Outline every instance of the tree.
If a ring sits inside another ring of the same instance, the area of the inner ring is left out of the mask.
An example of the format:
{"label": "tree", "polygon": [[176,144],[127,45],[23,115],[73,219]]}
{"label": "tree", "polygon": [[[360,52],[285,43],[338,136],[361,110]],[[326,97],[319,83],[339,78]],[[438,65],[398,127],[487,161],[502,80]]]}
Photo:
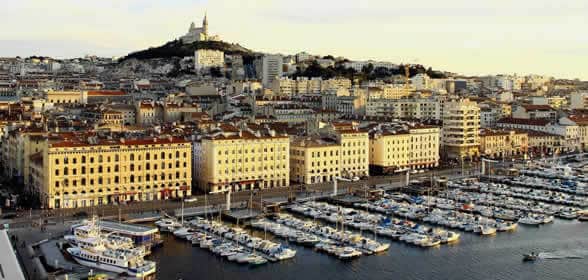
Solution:
{"label": "tree", "polygon": [[221,67],[211,67],[210,69],[210,73],[212,77],[214,77],[218,78],[223,77],[223,74],[220,68]]}

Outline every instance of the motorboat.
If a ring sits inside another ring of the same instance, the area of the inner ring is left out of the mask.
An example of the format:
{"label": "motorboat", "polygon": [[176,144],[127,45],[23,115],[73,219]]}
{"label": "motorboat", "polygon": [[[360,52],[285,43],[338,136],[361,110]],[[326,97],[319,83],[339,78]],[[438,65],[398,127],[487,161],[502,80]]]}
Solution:
{"label": "motorboat", "polygon": [[539,254],[538,254],[534,252],[533,252],[529,254],[523,254],[523,261],[535,261],[539,258]]}
{"label": "motorboat", "polygon": [[362,254],[361,252],[351,247],[345,247],[341,249],[340,249],[337,255],[339,259],[350,259],[361,256]]}

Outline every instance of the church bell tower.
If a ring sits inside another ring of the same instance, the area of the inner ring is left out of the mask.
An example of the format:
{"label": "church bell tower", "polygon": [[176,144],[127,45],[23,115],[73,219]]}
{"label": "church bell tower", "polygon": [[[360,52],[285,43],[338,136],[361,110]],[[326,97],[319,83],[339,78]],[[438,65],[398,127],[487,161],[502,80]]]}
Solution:
{"label": "church bell tower", "polygon": [[203,32],[204,34],[208,34],[208,27],[207,14],[205,11],[205,15],[204,17],[202,26]]}

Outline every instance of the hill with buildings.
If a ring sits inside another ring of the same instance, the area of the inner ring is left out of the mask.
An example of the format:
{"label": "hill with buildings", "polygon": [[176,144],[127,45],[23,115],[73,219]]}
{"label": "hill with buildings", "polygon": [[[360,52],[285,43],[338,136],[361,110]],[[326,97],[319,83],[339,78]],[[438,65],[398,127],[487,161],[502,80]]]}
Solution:
{"label": "hill with buildings", "polygon": [[238,44],[233,44],[221,41],[198,41],[187,43],[181,41],[183,40],[175,40],[166,43],[163,45],[158,47],[154,47],[128,54],[128,55],[120,60],[123,61],[130,59],[144,59],[167,58],[179,57],[180,58],[191,56],[193,56],[195,51],[199,49],[210,49],[223,51],[226,54],[238,54],[244,56],[248,56],[252,55],[252,51],[243,47]]}

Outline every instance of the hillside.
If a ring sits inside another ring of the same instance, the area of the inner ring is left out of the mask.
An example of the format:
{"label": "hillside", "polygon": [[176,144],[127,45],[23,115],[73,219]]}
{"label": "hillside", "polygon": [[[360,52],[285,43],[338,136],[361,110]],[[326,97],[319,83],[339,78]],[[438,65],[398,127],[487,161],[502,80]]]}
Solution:
{"label": "hillside", "polygon": [[244,56],[251,55],[253,52],[237,44],[232,44],[220,41],[200,41],[189,44],[184,44],[179,40],[175,40],[158,47],[154,47],[131,53],[122,59],[121,62],[130,59],[137,59],[141,60],[143,59],[166,58],[193,56],[195,50],[202,49],[210,49],[221,50],[228,54],[240,54]]}

